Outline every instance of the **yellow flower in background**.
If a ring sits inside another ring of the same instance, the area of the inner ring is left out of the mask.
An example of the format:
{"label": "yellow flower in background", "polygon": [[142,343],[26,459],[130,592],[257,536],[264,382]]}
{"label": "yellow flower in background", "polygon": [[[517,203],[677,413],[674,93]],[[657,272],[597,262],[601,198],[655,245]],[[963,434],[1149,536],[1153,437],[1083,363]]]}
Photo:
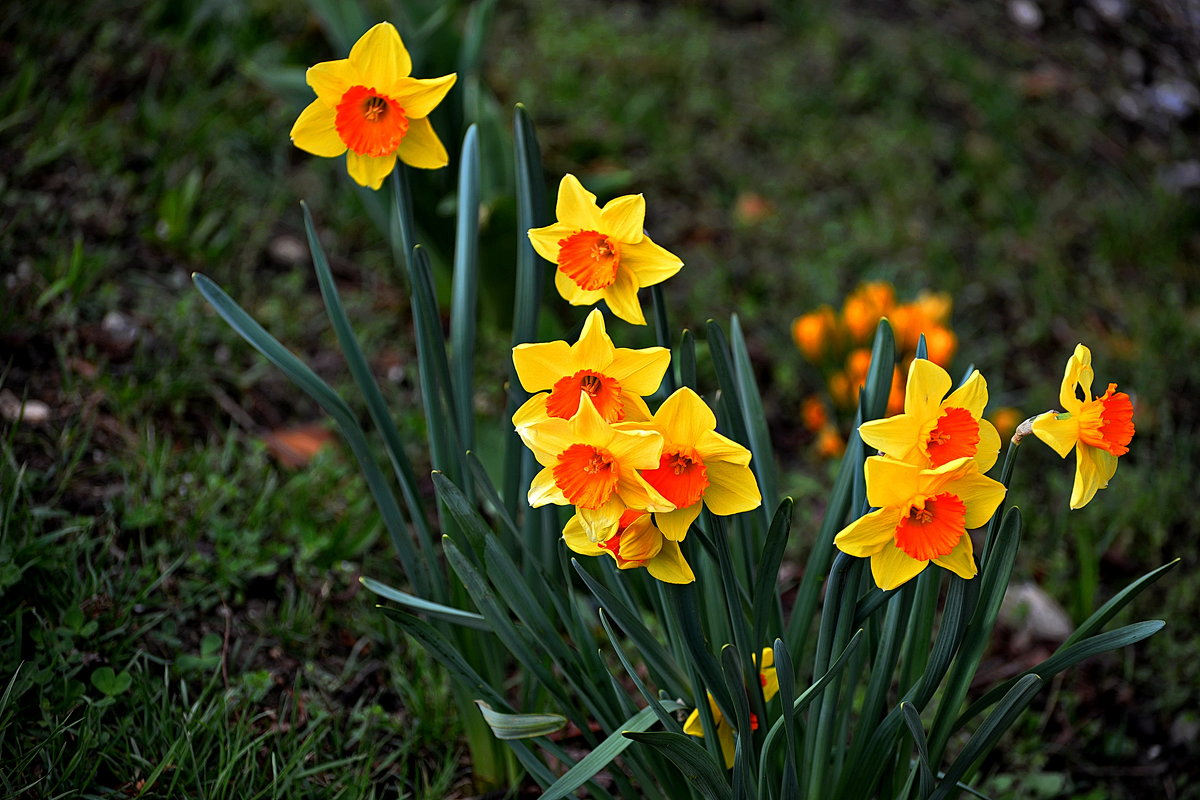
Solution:
{"label": "yellow flower in background", "polygon": [[927,359],[914,359],[910,367],[905,390],[902,415],[866,422],[859,427],[860,436],[865,443],[892,458],[910,463],[922,468],[935,468],[964,457],[973,458],[980,472],[985,472],[995,464],[1000,446],[1000,438],[993,424],[981,417],[988,400],[986,381],[976,369],[958,389],[947,396],[953,382],[945,370]]}
{"label": "yellow flower in background", "polygon": [[[652,469],[642,469],[641,476],[677,509],[656,513],[655,519],[665,538],[676,541],[682,541],[705,505],[714,514],[724,516],[752,510],[761,504],[761,494],[749,465],[751,454],[748,449],[716,432],[716,418],[705,402],[690,388],[682,387],[665,400],[647,425],[662,434],[664,441],[659,461]],[[629,423],[630,428],[643,427],[635,423]]]}
{"label": "yellow flower in background", "polygon": [[356,42],[346,59],[318,63],[306,71],[306,80],[318,97],[301,112],[290,133],[293,143],[302,150],[323,157],[335,157],[347,152],[348,174],[359,184],[378,190],[398,159],[414,167],[432,169],[446,166],[449,156],[427,118],[455,83],[456,74],[430,79],[410,78],[411,60],[396,29],[386,21],[372,27]]}
{"label": "yellow flower in background", "polygon": [[[707,698],[724,758],[726,768],[731,769],[733,765],[735,751],[734,730],[731,724],[723,716],[710,692]],[[762,650],[761,657],[755,656],[754,661],[757,666],[761,660],[761,669],[759,677],[763,690],[764,700],[769,702],[779,691],[777,672],[774,666],[773,648],[767,647]],[[705,736],[700,716],[699,709],[694,709],[685,722],[683,730],[686,734],[702,738]],[[757,730],[759,723],[756,715],[751,714],[751,730]]]}
{"label": "yellow flower in background", "polygon": [[645,203],[641,194],[617,197],[599,209],[595,195],[585,189],[574,175],[567,174],[560,183],[556,209],[557,223],[527,232],[537,254],[557,265],[555,284],[561,296],[572,305],[592,305],[603,299],[615,315],[633,324],[646,324],[636,293],[640,288],[657,284],[674,275],[683,265],[680,259],[655,243],[644,233]]}
{"label": "yellow flower in background", "polygon": [[570,420],[578,411],[581,391],[587,393],[598,411],[607,422],[649,419],[650,413],[642,399],[658,390],[670,361],[670,352],[661,346],[642,349],[616,348],[606,331],[602,313],[597,308],[588,315],[578,341],[571,346],[565,341],[517,345],[512,355],[518,377],[525,391],[539,393],[530,398],[514,416],[514,426],[520,427],[546,415]]}
{"label": "yellow flower in background", "polygon": [[854,557],[870,557],[872,573],[878,587],[885,590],[894,589],[916,576],[932,562],[969,580],[977,573],[971,540],[966,530],[984,525],[998,507],[1006,492],[1004,485],[981,474],[972,458],[962,457],[933,469],[922,469],[915,465],[885,457],[870,457],[865,464],[867,499],[870,505],[877,508],[849,525],[835,537],[835,546]]}
{"label": "yellow flower in background", "polygon": [[571,517],[563,531],[563,539],[570,550],[584,555],[595,556],[607,554],[615,560],[620,570],[645,567],[651,576],[660,581],[678,584],[694,583],[695,575],[683,556],[679,543],[665,538],[654,525],[650,513],[630,508],[622,514],[615,533],[604,541],[594,542],[589,538],[578,515]]}
{"label": "yellow flower in background", "polygon": [[1075,476],[1070,504],[1071,509],[1081,508],[1091,501],[1099,489],[1106,488],[1117,467],[1117,458],[1129,451],[1128,445],[1135,433],[1132,402],[1126,393],[1116,391],[1116,383],[1109,383],[1103,396],[1093,397],[1092,388],[1094,377],[1090,349],[1079,343],[1067,364],[1060,390],[1061,413],[1048,412],[1037,417],[1032,424],[1033,433],[1065,459],[1073,449],[1077,456]]}
{"label": "yellow flower in background", "polygon": [[549,417],[535,425],[518,428],[518,433],[543,468],[532,480],[527,501],[534,508],[549,504],[576,506],[580,521],[589,539],[602,542],[616,532],[622,514],[629,508],[655,512],[670,512],[676,507],[642,478],[638,470],[657,467],[663,444],[662,434],[647,430],[622,430],[605,422],[586,392],[581,392],[579,410],[570,420]]}

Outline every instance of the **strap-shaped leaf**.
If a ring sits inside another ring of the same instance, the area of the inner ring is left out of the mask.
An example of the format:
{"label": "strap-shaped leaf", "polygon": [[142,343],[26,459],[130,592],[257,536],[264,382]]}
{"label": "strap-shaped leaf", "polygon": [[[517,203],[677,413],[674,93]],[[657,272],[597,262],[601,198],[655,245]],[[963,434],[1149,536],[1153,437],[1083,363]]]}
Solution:
{"label": "strap-shaped leaf", "polygon": [[450,360],[452,371],[454,408],[460,447],[468,450],[474,448],[474,357],[476,332],[479,248],[480,162],[478,126],[473,124],[466,131],[461,151],[456,214],[456,234],[453,269],[450,328]]}
{"label": "strap-shaped leaf", "polygon": [[563,728],[567,723],[567,719],[559,714],[537,713],[518,714],[498,712],[483,700],[475,700],[476,704],[496,738],[503,740],[509,740],[533,738],[547,735]]}
{"label": "strap-shaped leaf", "polygon": [[686,735],[667,732],[643,732],[626,731],[623,735],[634,741],[654,748],[667,757],[680,771],[690,787],[707,800],[732,800],[732,793],[724,771],[706,752]]}
{"label": "strap-shaped leaf", "polygon": [[364,587],[380,596],[393,601],[410,611],[414,611],[436,619],[479,630],[490,631],[490,627],[485,619],[480,615],[426,600],[394,588],[372,578],[363,576],[359,580]]}
{"label": "strap-shaped leaf", "polygon": [[752,467],[758,479],[763,502],[759,514],[764,525],[769,524],[768,515],[779,499],[777,468],[767,424],[767,418],[758,387],[758,381],[751,363],[739,317],[735,314],[731,317],[730,347],[735,379],[737,383],[737,398],[746,429],[748,446],[753,455]]}
{"label": "strap-shaped leaf", "polygon": [[[661,283],[651,286],[652,314],[654,321],[656,344],[670,351],[671,347],[672,333],[669,326],[665,297]],[[667,394],[673,393],[680,385],[676,376],[677,365],[672,358],[664,375],[663,385]]]}
{"label": "strap-shaped leaf", "polygon": [[[784,754],[784,768],[780,792],[780,800],[798,800],[800,792],[796,761],[797,742],[795,728],[795,674],[791,657],[784,642],[776,637],[773,647],[781,708],[781,721],[787,744]],[[765,779],[765,763],[760,766],[760,782]],[[764,741],[764,755],[766,750]]]}
{"label": "strap-shaped leaf", "polygon": [[917,748],[917,758],[915,766],[918,774],[919,786],[918,798],[922,800],[928,798],[933,789],[933,778],[926,739],[919,713],[911,703],[901,702],[900,707],[902,715]]}
{"label": "strap-shaped leaf", "polygon": [[[752,607],[753,631],[752,642],[756,647],[766,639],[767,625],[781,625],[781,616],[778,583],[779,568],[790,536],[794,500],[787,496],[779,505],[772,520],[757,567]],[[776,631],[782,630],[777,626]]]}
{"label": "strap-shaped leaf", "polygon": [[682,728],[676,720],[663,711],[629,659],[620,643],[619,638],[614,632],[608,620],[608,615],[602,607],[598,613],[604,630],[614,651],[618,657],[628,676],[638,691],[647,702],[647,708],[654,712],[666,730],[682,733]]}
{"label": "strap-shaped leaf", "polygon": [[657,718],[656,714],[668,714],[680,710],[684,707],[672,700],[656,700],[654,706],[644,708],[623,722],[618,730],[608,737],[546,790],[540,800],[560,800],[564,798],[607,766],[632,743],[633,739],[625,734],[643,732],[653,725]]}
{"label": "strap-shaped leaf", "polygon": [[1139,578],[1108,600],[1103,606],[1088,617],[1064,642],[1062,648],[1069,647],[1097,632],[1125,606],[1139,594],[1159,579],[1165,573],[1180,563],[1180,559],[1176,559]]}

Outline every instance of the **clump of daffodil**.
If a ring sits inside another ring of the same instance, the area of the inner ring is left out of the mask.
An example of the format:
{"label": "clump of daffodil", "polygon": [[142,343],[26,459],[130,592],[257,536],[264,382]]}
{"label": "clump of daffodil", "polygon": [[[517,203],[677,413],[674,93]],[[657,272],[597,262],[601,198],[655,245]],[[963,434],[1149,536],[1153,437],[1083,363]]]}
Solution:
{"label": "clump of daffodil", "polygon": [[548,417],[536,424],[518,427],[517,431],[543,468],[533,479],[528,494],[528,502],[534,508],[549,504],[576,506],[579,521],[591,541],[604,541],[614,534],[625,511],[631,508],[649,512],[668,512],[676,507],[639,475],[639,470],[652,469],[658,465],[663,445],[663,435],[651,430],[625,430],[609,424],[600,414],[587,391],[581,391],[578,410],[570,419]]}
{"label": "clump of daffodil", "polygon": [[752,510],[761,504],[761,494],[749,463],[752,455],[748,449],[716,432],[716,418],[705,402],[690,388],[682,387],[665,400],[647,425],[632,423],[621,427],[632,429],[648,427],[661,433],[665,442],[656,468],[642,471],[642,477],[675,506],[677,510],[655,513],[655,519],[665,538],[682,541],[705,505],[714,514],[725,516]]}
{"label": "clump of daffodil", "polygon": [[1073,449],[1076,453],[1076,470],[1070,503],[1071,510],[1081,508],[1091,501],[1099,489],[1106,488],[1117,467],[1117,458],[1129,451],[1128,446],[1135,432],[1132,401],[1126,393],[1116,391],[1116,383],[1109,383],[1104,394],[1094,398],[1092,394],[1094,372],[1091,365],[1091,352],[1085,345],[1078,344],[1066,367],[1060,390],[1061,412],[1048,412],[1037,417],[1032,423],[1033,433],[1065,459]]}
{"label": "clump of daffodil", "polygon": [[674,275],[683,265],[679,258],[655,243],[644,233],[645,203],[642,195],[627,195],[611,200],[601,210],[594,194],[585,190],[574,175],[567,174],[561,181],[556,206],[557,223],[527,232],[537,254],[557,265],[555,284],[561,296],[571,305],[592,305],[603,299],[615,315],[633,324],[646,324],[636,293],[640,288],[657,284]]}
{"label": "clump of daffodil", "polygon": [[346,153],[348,173],[357,183],[378,190],[398,159],[413,167],[432,169],[444,167],[448,162],[448,155],[427,117],[456,82],[456,74],[426,80],[410,77],[412,61],[395,28],[385,21],[372,27],[353,45],[348,58],[318,63],[306,71],[306,80],[318,97],[302,112],[291,129],[291,139],[297,147],[318,156],[333,157]]}
{"label": "clump of daffodil", "polygon": [[[732,768],[735,752],[734,729],[721,713],[710,692],[707,698],[727,770]],[[769,701],[778,693],[779,687],[777,672],[774,666],[773,648],[767,647],[762,650],[761,657],[755,655],[756,666],[761,661],[759,676],[765,701]],[[684,733],[703,738],[705,734],[702,724],[699,709],[694,709],[684,723]],[[752,730],[757,730],[759,722],[755,714],[751,714],[750,726]]]}
{"label": "clump of daffodil", "polygon": [[578,515],[571,517],[563,531],[564,542],[574,552],[591,556],[607,554],[615,560],[620,570],[645,567],[650,575],[659,581],[678,584],[692,583],[695,579],[693,571],[683,556],[679,543],[666,538],[654,524],[650,513],[635,509],[628,509],[622,514],[615,533],[603,541],[595,542],[589,538]]}
{"label": "clump of daffodil", "polygon": [[581,391],[588,394],[600,415],[608,422],[649,419],[650,413],[642,398],[658,390],[670,361],[670,352],[661,346],[642,349],[616,348],[606,331],[603,316],[596,308],[588,316],[576,344],[560,341],[517,345],[512,355],[518,378],[526,392],[537,392],[514,415],[514,425],[520,427],[547,416],[569,419],[578,411]]}
{"label": "clump of daffodil", "polygon": [[928,359],[914,359],[910,366],[906,385],[903,413],[892,417],[866,422],[859,427],[860,436],[865,443],[892,458],[910,463],[922,468],[935,468],[963,457],[973,458],[980,472],[986,472],[996,461],[1000,445],[999,435],[992,423],[981,417],[988,401],[986,381],[976,369],[964,383],[947,396],[952,384],[949,373]]}
{"label": "clump of daffodil", "polygon": [[997,509],[1006,492],[1004,485],[981,474],[972,457],[964,456],[931,469],[877,455],[867,459],[865,466],[867,502],[876,509],[850,524],[835,537],[835,545],[850,556],[870,558],[873,577],[878,587],[885,590],[894,589],[916,576],[932,562],[966,579],[972,578],[977,572],[971,539],[966,531],[984,525]]}

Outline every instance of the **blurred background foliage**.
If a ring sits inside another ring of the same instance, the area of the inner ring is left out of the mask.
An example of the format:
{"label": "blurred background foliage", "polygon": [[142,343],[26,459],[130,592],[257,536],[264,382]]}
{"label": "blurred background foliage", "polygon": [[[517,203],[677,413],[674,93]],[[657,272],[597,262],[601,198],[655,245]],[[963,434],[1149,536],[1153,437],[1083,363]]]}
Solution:
{"label": "blurred background foliage", "polygon": [[[815,525],[828,475],[801,407],[825,382],[793,344],[792,319],[825,304],[838,308],[861,281],[888,280],[903,299],[927,290],[952,296],[957,370],[974,363],[987,376],[994,403],[1032,414],[1054,406],[1063,364],[1078,340],[1093,347],[1098,376],[1136,394],[1138,434],[1110,489],[1082,511],[1066,512],[1072,468],[1043,447],[1024,447],[1012,495],[1031,514],[1020,576],[1071,613],[1175,556],[1184,562],[1130,614],[1168,619],[1167,629],[1134,651],[1099,659],[1066,676],[992,760],[990,790],[1003,797],[1197,797],[1200,580],[1195,490],[1200,332],[1199,12],[1185,1],[1015,0],[1005,3],[615,2],[532,0],[506,3],[229,1],[77,3],[50,1],[0,9],[0,458],[0,791],[37,798],[86,787],[92,794],[460,797],[469,794],[445,677],[376,615],[355,580],[360,571],[399,582],[363,483],[309,404],[210,313],[187,279],[193,269],[208,273],[334,386],[348,384],[302,245],[299,198],[313,207],[346,303],[401,423],[420,430],[408,307],[383,234],[380,198],[351,185],[340,160],[315,159],[290,147],[285,133],[309,97],[303,67],[341,56],[365,26],[385,17],[399,25],[421,76],[460,72],[459,86],[433,120],[454,157],[465,124],[479,121],[484,138],[484,322],[502,329],[510,302],[514,244],[507,122],[512,103],[524,102],[538,126],[550,184],[572,171],[601,196],[645,192],[652,235],[688,264],[666,288],[675,323],[694,328],[736,309],[757,362],[775,442],[799,505],[796,541]],[[452,228],[453,174],[447,170],[416,177],[418,223],[437,263]],[[991,678],[1017,671],[1054,645],[1018,611],[993,650]],[[501,412],[506,336],[477,357],[498,390],[477,398],[481,415]],[[559,335],[575,311],[555,307],[543,319],[547,335]],[[1101,558],[1098,574],[1078,567],[1093,550]]]}

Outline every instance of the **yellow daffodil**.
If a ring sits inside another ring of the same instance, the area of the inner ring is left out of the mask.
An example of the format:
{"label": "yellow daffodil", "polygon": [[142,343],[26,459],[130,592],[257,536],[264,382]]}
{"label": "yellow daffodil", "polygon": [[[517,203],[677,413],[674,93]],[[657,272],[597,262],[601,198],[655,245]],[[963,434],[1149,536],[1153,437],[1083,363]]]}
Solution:
{"label": "yellow daffodil", "polygon": [[659,283],[674,275],[683,266],[680,259],[655,243],[644,232],[645,202],[641,194],[618,197],[599,209],[595,195],[585,190],[575,176],[567,174],[560,183],[556,211],[557,223],[527,232],[537,254],[557,265],[555,284],[561,296],[571,305],[591,305],[604,300],[615,315],[633,324],[646,324],[636,293],[639,288]]}
{"label": "yellow daffodil", "polygon": [[526,391],[539,393],[530,398],[514,416],[514,425],[520,427],[547,416],[569,419],[578,411],[580,391],[587,392],[600,415],[608,422],[649,419],[650,413],[642,398],[657,391],[670,361],[670,351],[661,347],[640,349],[616,348],[606,331],[602,313],[597,308],[588,315],[578,341],[573,346],[562,340],[546,343],[521,344],[513,349],[513,360],[519,380]]}
{"label": "yellow daffodil", "polygon": [[657,467],[664,440],[659,433],[647,430],[621,430],[605,421],[586,392],[581,392],[578,412],[569,420],[551,417],[535,425],[518,428],[518,433],[544,468],[532,480],[527,500],[533,508],[549,504],[576,505],[580,521],[589,539],[602,542],[615,533],[622,515],[629,507],[657,513],[674,510],[674,505],[642,478],[638,470]]}
{"label": "yellow daffodil", "polygon": [[930,561],[969,580],[977,573],[970,536],[966,530],[984,525],[998,507],[1006,492],[1004,485],[981,474],[971,457],[962,457],[932,469],[922,469],[916,465],[885,457],[867,458],[865,467],[867,500],[876,509],[850,524],[835,537],[835,546],[855,557],[870,557],[873,577],[880,589],[893,590],[923,571]]}
{"label": "yellow daffodil", "polygon": [[[748,465],[751,459],[749,450],[715,431],[716,418],[705,402],[690,388],[682,387],[664,401],[647,426],[661,433],[664,443],[659,462],[653,469],[642,469],[642,477],[675,506],[677,510],[655,513],[656,522],[667,539],[682,541],[705,505],[714,515],[729,515],[751,510],[761,505],[761,495],[754,476]],[[629,428],[642,427],[631,422]]]}
{"label": "yellow daffodil", "polygon": [[604,541],[594,542],[589,538],[578,515],[571,517],[563,531],[564,541],[571,550],[584,555],[597,556],[607,553],[614,559],[620,569],[645,567],[652,577],[667,583],[686,584],[695,581],[694,573],[684,558],[679,543],[665,538],[653,524],[651,515],[645,511],[629,509],[622,514],[616,532]]}
{"label": "yellow daffodil", "polygon": [[1117,457],[1128,452],[1128,446],[1135,432],[1132,402],[1126,393],[1116,391],[1116,383],[1109,383],[1103,396],[1093,397],[1092,388],[1094,377],[1090,349],[1079,343],[1067,364],[1060,390],[1062,413],[1048,412],[1037,417],[1032,424],[1034,434],[1064,458],[1074,449],[1076,453],[1076,471],[1070,504],[1071,509],[1081,508],[1091,501],[1099,489],[1106,488],[1117,467]]}
{"label": "yellow daffodil", "polygon": [[306,82],[316,91],[317,99],[304,109],[291,130],[291,139],[298,148],[319,156],[335,157],[347,152],[348,174],[359,184],[378,190],[398,159],[411,166],[432,169],[447,165],[448,155],[427,117],[456,82],[455,73],[434,79],[409,78],[412,62],[395,28],[387,22],[376,24],[357,41],[346,59],[318,63],[306,71]]}
{"label": "yellow daffodil", "polygon": [[[730,723],[725,719],[718,708],[712,695],[708,694],[708,702],[711,711],[727,769],[732,769],[735,751],[734,730]],[[764,700],[769,701],[778,693],[779,687],[777,672],[774,666],[773,648],[763,648],[761,657],[762,669],[759,676],[763,690]],[[705,736],[698,708],[694,709],[685,722],[684,733],[701,738]],[[755,714],[751,714],[751,730],[757,730],[759,723]],[[756,666],[760,659],[756,656],[755,660]]]}
{"label": "yellow daffodil", "polygon": [[910,366],[904,397],[904,414],[865,423],[858,428],[863,441],[891,458],[907,462],[922,468],[935,468],[963,457],[973,458],[980,471],[985,473],[995,463],[1000,446],[1000,438],[993,424],[981,417],[988,400],[986,381],[976,369],[958,389],[946,396],[952,385],[949,374],[930,360],[915,358]]}

